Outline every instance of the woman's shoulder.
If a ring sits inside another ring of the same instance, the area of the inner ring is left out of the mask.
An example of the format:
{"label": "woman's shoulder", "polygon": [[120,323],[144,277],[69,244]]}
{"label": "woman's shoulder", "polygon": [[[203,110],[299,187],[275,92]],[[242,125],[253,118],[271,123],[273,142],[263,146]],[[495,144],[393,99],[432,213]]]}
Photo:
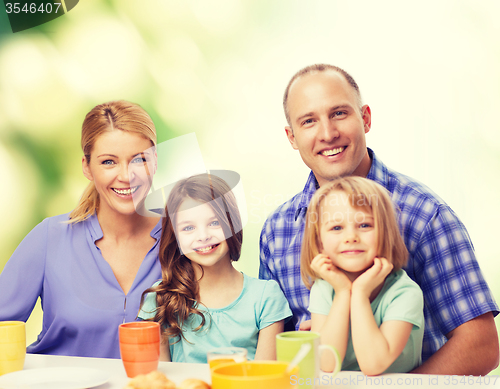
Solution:
{"label": "woman's shoulder", "polygon": [[72,223],[70,217],[69,218],[70,213],[67,213],[45,218],[40,224],[46,224],[50,234],[58,234],[73,233],[82,230],[86,229],[93,225],[96,216],[92,215],[88,218],[80,222]]}
{"label": "woman's shoulder", "polygon": [[69,214],[64,214],[55,216],[48,217],[39,222],[29,233],[27,237],[31,238],[42,235],[46,238],[50,231],[56,230],[55,233],[60,233],[67,229],[68,227]]}

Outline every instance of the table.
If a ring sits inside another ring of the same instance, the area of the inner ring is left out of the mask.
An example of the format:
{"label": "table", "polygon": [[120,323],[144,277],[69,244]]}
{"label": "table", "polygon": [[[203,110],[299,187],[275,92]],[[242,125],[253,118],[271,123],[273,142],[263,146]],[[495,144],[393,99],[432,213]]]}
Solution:
{"label": "table", "polygon": [[[320,388],[341,389],[381,388],[430,389],[439,389],[443,388],[458,389],[479,389],[500,388],[500,378],[496,376],[474,377],[461,376],[401,374],[389,374],[373,377],[368,377],[359,372],[342,371],[337,375],[323,374],[318,381]],[[26,357],[24,369],[29,369],[49,367],[83,367],[100,369],[110,373],[110,380],[105,384],[99,386],[94,389],[123,389],[129,380],[126,375],[122,362],[118,359],[90,358],[29,354]],[[186,378],[198,378],[210,383],[210,372],[207,364],[160,362],[158,369],[178,385]],[[296,380],[292,382],[296,388],[308,388]]]}
{"label": "table", "polygon": [[[105,384],[95,387],[95,389],[123,389],[130,379],[126,375],[121,359],[92,358],[60,356],[36,354],[27,354],[24,367],[25,370],[29,369],[51,367],[80,367],[100,369],[110,373],[110,380]],[[178,385],[186,378],[198,378],[210,383],[210,372],[208,364],[179,363],[169,362],[160,362],[158,368],[164,374]]]}

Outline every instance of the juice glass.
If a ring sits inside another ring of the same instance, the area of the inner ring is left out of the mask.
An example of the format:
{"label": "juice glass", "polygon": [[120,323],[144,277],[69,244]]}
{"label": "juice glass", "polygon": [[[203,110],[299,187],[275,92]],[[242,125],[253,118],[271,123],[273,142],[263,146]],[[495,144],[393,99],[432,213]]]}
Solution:
{"label": "juice glass", "polygon": [[247,361],[247,351],[245,348],[237,347],[223,347],[210,350],[207,353],[207,360],[211,369],[223,363],[234,362],[243,362]]}

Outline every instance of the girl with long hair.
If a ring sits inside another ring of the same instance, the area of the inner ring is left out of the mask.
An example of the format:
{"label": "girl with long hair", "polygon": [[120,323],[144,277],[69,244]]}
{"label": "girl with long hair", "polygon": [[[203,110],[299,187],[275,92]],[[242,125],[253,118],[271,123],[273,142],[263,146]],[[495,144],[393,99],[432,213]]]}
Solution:
{"label": "girl with long hair", "polygon": [[138,318],[145,320],[154,320],[161,324],[163,339],[160,358],[177,362],[207,362],[206,352],[211,348],[228,346],[243,347],[247,349],[249,359],[275,359],[275,335],[283,331],[284,320],[292,315],[284,295],[276,282],[255,279],[236,270],[232,264],[240,258],[242,239],[242,223],[234,194],[224,180],[213,174],[201,174],[179,181],[173,188],[168,199],[163,223],[159,258],[162,269],[162,280],[145,292],[146,297]]}
{"label": "girl with long hair", "polygon": [[90,182],[76,208],[70,213],[45,219],[28,234],[15,251],[0,275],[0,320],[27,320],[40,296],[43,310],[43,325],[37,340],[27,348],[27,352],[88,357],[119,358],[118,327],[122,322],[135,320],[143,291],[161,276],[161,271],[157,257],[161,226],[159,215],[150,215],[141,208],[156,167],[155,151],[156,139],[155,127],[150,117],[139,105],[125,101],[113,101],[95,106],[86,116],[82,126],[81,142],[83,151],[82,163],[83,173]]}
{"label": "girl with long hair", "polygon": [[[407,251],[398,227],[392,202],[385,189],[373,181],[359,177],[346,177],[325,184],[315,193],[308,207],[302,250],[301,265],[302,278],[307,287],[311,289],[309,309],[312,317],[311,330],[321,333],[321,343],[333,345],[340,353],[343,370],[360,370],[369,376],[390,372],[408,372],[420,365],[424,324],[422,292],[417,284],[409,278],[403,269],[407,259]],[[331,371],[334,367],[329,355],[325,355],[322,364],[323,370]]]}

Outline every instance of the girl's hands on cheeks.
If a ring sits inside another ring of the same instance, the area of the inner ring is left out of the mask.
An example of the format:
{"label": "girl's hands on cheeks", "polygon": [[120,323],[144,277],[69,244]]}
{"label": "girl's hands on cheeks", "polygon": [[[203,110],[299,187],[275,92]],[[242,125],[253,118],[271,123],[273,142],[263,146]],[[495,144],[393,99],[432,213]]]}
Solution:
{"label": "girl's hands on cheeks", "polygon": [[370,297],[371,293],[379,286],[384,282],[386,277],[390,274],[393,268],[393,264],[388,261],[387,259],[383,258],[376,257],[372,266],[363,273],[359,275],[352,285],[352,291],[361,293],[367,297]]}
{"label": "girl's hands on cheeks", "polygon": [[350,290],[352,285],[346,274],[333,264],[330,258],[324,254],[319,254],[311,261],[311,267],[318,277],[328,282],[334,289],[336,293],[342,290]]}

